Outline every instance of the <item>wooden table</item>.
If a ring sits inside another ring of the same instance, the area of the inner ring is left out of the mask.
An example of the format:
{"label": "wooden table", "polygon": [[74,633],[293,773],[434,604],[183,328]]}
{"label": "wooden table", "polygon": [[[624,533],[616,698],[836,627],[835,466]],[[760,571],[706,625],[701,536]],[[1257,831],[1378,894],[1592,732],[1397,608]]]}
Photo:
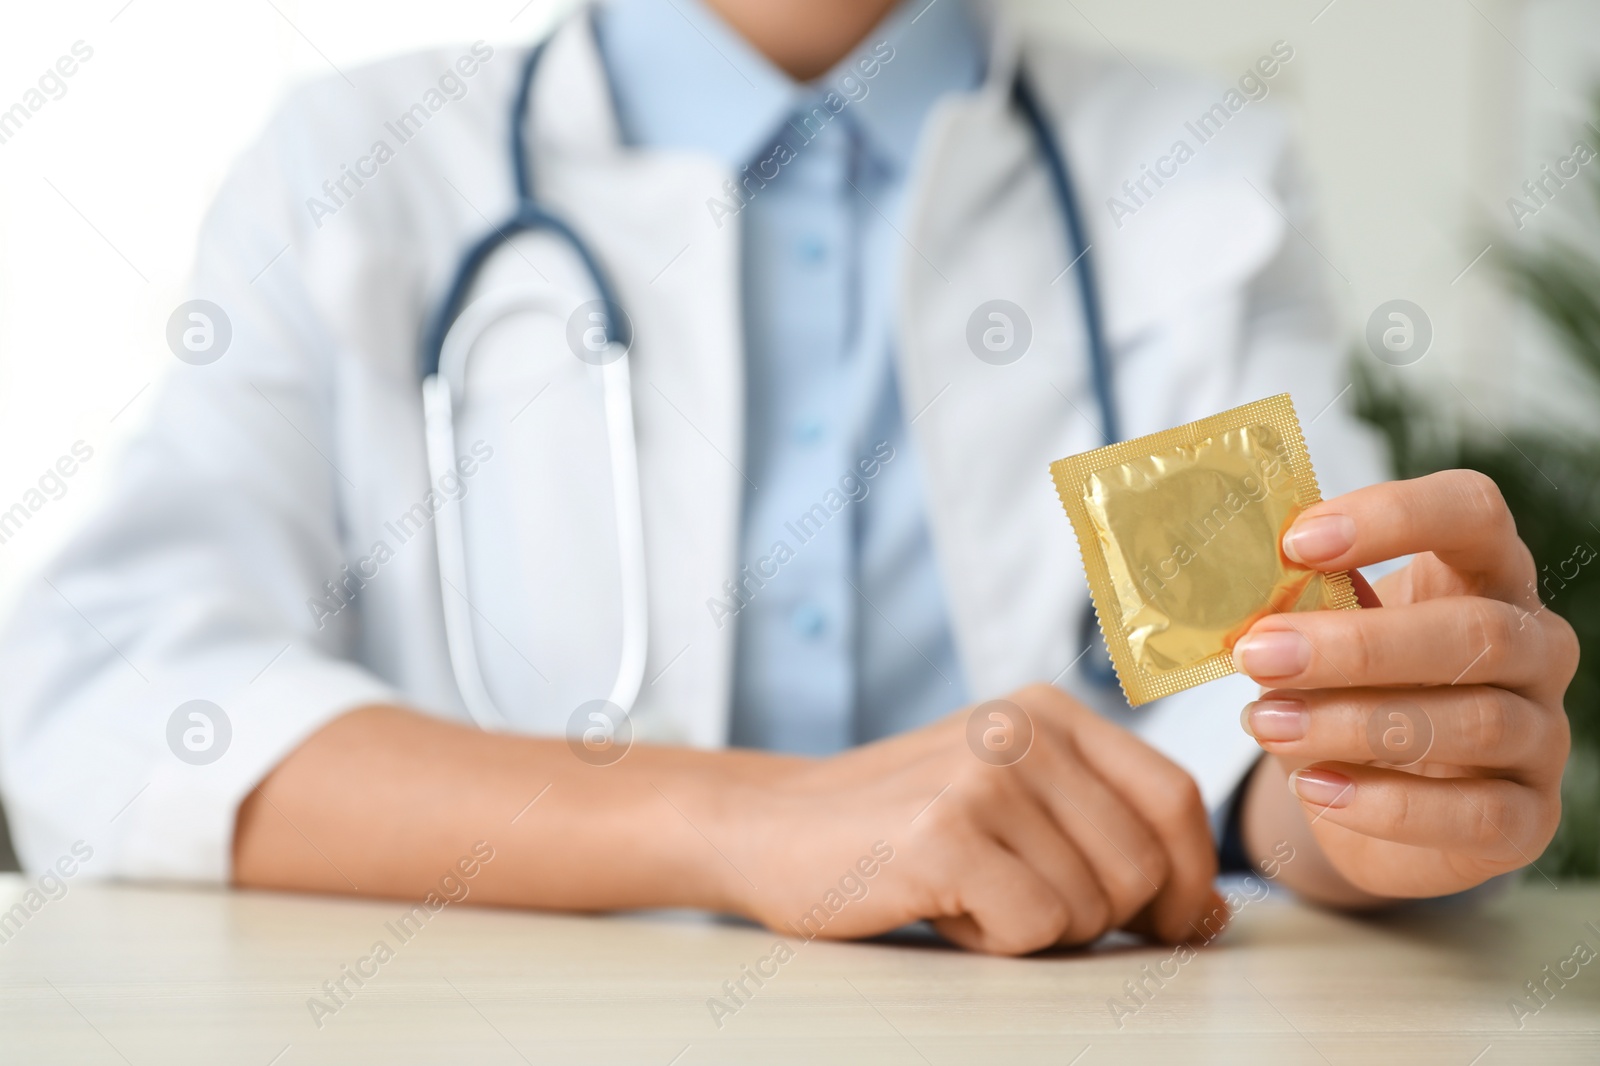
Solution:
{"label": "wooden table", "polygon": [[[1600,952],[1600,887],[1525,885],[1474,908],[1431,908],[1366,921],[1317,912],[1275,895],[1246,905],[1217,944],[1182,962],[1167,949],[1122,945],[1020,960],[980,957],[913,940],[863,944],[789,941],[794,957],[778,962],[768,931],[685,914],[583,918],[453,906],[402,927],[403,903],[68,882],[68,894],[0,927],[0,1062],[111,1064],[504,1063],[591,1062],[694,1066],[709,1063],[1165,1063],[1440,1063],[1455,1066],[1600,1061],[1600,962],[1572,963],[1577,942]],[[1524,981],[1545,979],[1545,966],[1577,976],[1547,981],[1546,1006],[1527,998]],[[0,876],[0,911],[22,899],[28,881]],[[753,994],[740,1005],[723,987],[742,978]],[[744,975],[766,958],[762,988]],[[1130,999],[1125,982],[1142,982],[1148,991]],[[343,979],[344,990],[331,997],[322,986]]]}

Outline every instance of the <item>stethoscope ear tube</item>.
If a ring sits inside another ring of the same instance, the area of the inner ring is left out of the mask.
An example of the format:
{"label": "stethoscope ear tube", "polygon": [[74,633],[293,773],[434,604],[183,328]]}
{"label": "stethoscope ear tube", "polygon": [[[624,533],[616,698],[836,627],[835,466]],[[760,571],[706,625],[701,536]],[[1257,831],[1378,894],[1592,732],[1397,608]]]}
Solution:
{"label": "stethoscope ear tube", "polygon": [[[455,679],[464,704],[475,722],[485,730],[504,730],[508,724],[490,697],[481,672],[474,637],[460,502],[441,507],[434,518],[446,642]],[[422,385],[427,457],[431,484],[440,484],[442,479],[455,473],[454,400],[450,383],[438,373],[427,376]]]}
{"label": "stethoscope ear tube", "polygon": [[640,480],[631,387],[631,357],[622,345],[612,344],[617,355],[601,367],[610,454],[622,596],[622,637],[618,671],[608,700],[626,715],[632,710],[642,686],[648,645],[648,591]]}
{"label": "stethoscope ear tube", "polygon": [[[599,366],[610,457],[621,594],[621,643],[617,672],[607,699],[622,715],[630,713],[642,688],[648,648],[648,593],[640,479],[631,386],[631,357],[626,346],[613,342]],[[515,314],[544,313],[564,322],[571,311],[570,302],[551,290],[505,289],[486,294],[461,311],[443,340],[438,372],[425,377],[422,388],[428,464],[433,483],[454,472],[456,459],[455,400],[467,392],[467,366],[473,346],[496,323]],[[485,729],[507,729],[509,722],[488,693],[475,643],[461,503],[441,507],[434,520],[446,641],[451,664],[464,705],[477,723]]]}

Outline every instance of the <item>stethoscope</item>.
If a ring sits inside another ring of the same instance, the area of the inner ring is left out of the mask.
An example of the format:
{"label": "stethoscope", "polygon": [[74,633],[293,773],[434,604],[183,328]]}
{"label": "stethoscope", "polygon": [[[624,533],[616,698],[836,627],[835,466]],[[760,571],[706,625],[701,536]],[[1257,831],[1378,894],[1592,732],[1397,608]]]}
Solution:
{"label": "stethoscope", "polygon": [[[586,360],[598,366],[602,381],[617,528],[622,596],[622,636],[618,670],[607,701],[624,716],[631,711],[642,686],[648,637],[647,575],[630,375],[631,326],[598,259],[580,235],[537,201],[527,149],[526,132],[534,79],[549,39],[532,48],[522,67],[510,125],[510,153],[517,204],[510,218],[478,239],[465,252],[423,338],[421,375],[428,466],[434,482],[456,470],[454,415],[458,399],[465,395],[467,363],[473,346],[492,325],[506,317],[532,311],[566,317],[572,308],[554,292],[495,291],[463,307],[468,292],[492,253],[517,235],[545,230],[564,242],[580,259],[604,311],[592,317],[604,340]],[[1111,384],[1110,360],[1085,232],[1065,160],[1032,89],[1019,68],[1010,95],[1032,130],[1059,205],[1083,310],[1093,385],[1106,444],[1120,440]],[[465,707],[480,728],[504,729],[509,723],[488,692],[475,642],[460,507],[443,507],[434,518],[446,641],[452,669]],[[1116,685],[1109,661],[1085,654],[1078,666],[1096,684]],[[1091,602],[1080,619],[1079,644],[1086,650],[1100,638]]]}

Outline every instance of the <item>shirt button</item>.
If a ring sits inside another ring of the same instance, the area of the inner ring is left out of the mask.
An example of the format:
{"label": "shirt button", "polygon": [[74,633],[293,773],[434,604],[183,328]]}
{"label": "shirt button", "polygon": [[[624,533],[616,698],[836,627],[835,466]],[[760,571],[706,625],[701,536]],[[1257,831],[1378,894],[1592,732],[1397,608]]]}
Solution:
{"label": "shirt button", "polygon": [[826,618],[819,608],[811,604],[802,604],[791,613],[791,626],[798,635],[811,639],[819,637],[826,627]]}
{"label": "shirt button", "polygon": [[793,435],[796,442],[802,445],[814,444],[822,438],[826,426],[820,418],[812,417],[803,419],[795,426]]}
{"label": "shirt button", "polygon": [[820,237],[810,236],[801,239],[796,246],[797,253],[802,262],[813,265],[822,263],[827,257],[827,245]]}

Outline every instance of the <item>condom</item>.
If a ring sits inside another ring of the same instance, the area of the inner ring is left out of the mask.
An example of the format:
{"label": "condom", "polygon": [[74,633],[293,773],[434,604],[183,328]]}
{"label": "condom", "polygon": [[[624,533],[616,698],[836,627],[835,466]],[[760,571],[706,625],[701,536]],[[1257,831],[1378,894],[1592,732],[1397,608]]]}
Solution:
{"label": "condom", "polygon": [[1321,498],[1291,397],[1283,393],[1179,427],[1055,461],[1050,472],[1078,540],[1098,621],[1128,703],[1133,707],[1235,672],[1231,649],[1256,621],[1272,613],[1358,608],[1354,590],[1347,572],[1322,573],[1292,561],[1282,551],[1281,538],[1298,515]]}

